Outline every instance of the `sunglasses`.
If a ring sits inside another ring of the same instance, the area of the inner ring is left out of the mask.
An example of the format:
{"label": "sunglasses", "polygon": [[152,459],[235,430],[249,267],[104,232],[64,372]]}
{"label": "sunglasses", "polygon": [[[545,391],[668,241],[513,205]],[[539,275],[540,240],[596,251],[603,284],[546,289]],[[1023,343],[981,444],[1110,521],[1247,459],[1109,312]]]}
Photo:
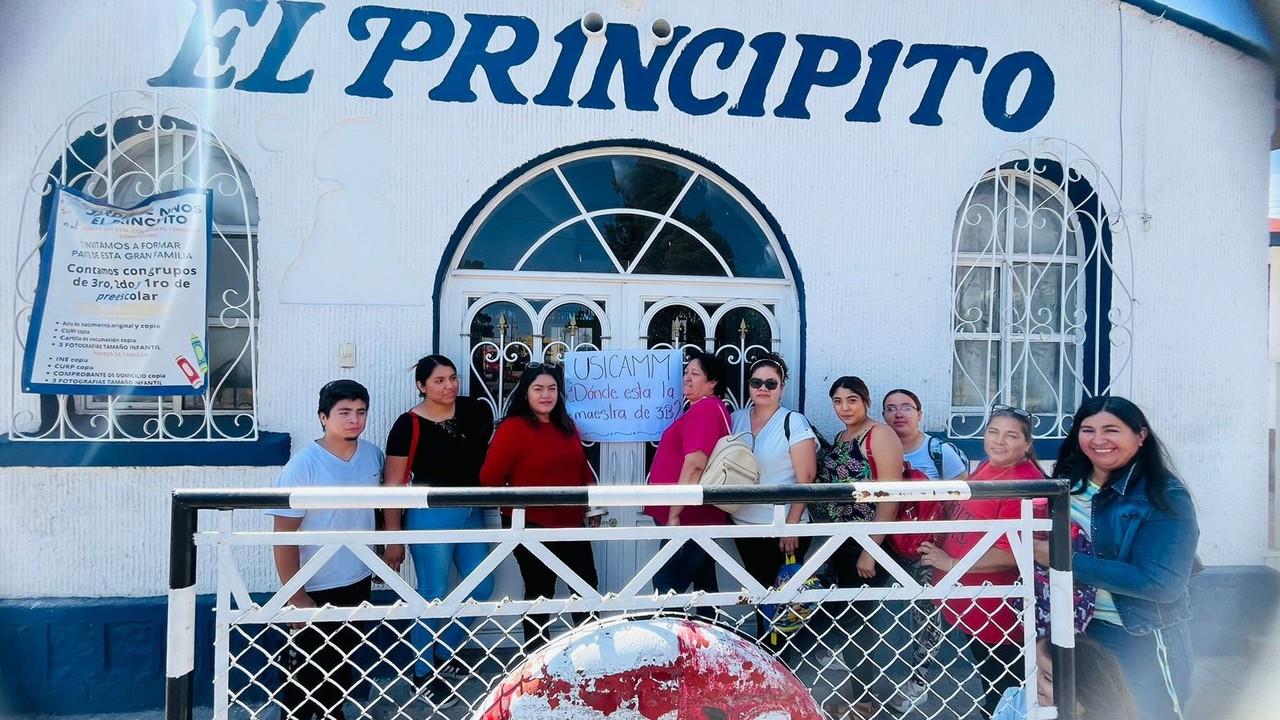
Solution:
{"label": "sunglasses", "polygon": [[770,391],[776,390],[780,385],[778,380],[770,378],[771,379],[752,378],[749,382],[749,386],[753,389],[767,388]]}
{"label": "sunglasses", "polygon": [[1009,405],[1003,404],[995,404],[991,406],[990,415],[1011,415],[1022,418],[1028,421],[1033,421],[1033,415],[1027,410]]}

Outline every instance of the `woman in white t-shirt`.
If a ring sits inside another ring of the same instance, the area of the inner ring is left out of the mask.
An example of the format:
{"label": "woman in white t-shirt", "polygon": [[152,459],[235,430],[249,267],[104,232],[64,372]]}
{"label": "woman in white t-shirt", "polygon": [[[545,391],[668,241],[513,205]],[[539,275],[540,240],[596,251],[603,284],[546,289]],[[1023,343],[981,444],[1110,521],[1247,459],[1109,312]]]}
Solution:
{"label": "woman in white t-shirt", "polygon": [[[753,439],[753,450],[761,470],[760,484],[777,486],[813,482],[817,471],[817,444],[813,430],[805,417],[782,406],[781,399],[787,376],[786,364],[781,357],[771,353],[751,365],[749,384],[750,404],[732,415],[732,434],[750,432]],[[778,538],[760,537],[734,539],[745,569],[765,587],[771,586],[788,555],[794,555],[798,561],[802,560],[809,546],[810,537],[783,536]],[[767,524],[773,521],[774,505],[745,505],[732,515],[735,524]],[[806,522],[808,518],[805,503],[792,503],[786,509],[785,519],[788,524]],[[761,635],[764,631],[763,622],[758,619]]]}

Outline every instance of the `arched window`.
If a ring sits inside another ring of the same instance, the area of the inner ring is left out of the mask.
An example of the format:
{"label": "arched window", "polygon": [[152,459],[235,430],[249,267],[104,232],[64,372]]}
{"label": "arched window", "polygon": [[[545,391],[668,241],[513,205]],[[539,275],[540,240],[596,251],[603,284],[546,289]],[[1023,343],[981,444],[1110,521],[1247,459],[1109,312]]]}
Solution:
{"label": "arched window", "polygon": [[[531,361],[556,361],[566,349],[693,347],[719,353],[733,369],[731,403],[745,402],[745,369],[762,351],[781,351],[793,360],[793,370],[800,376],[799,303],[791,269],[776,230],[744,190],[704,163],[672,149],[620,143],[554,153],[498,184],[462,227],[437,296],[440,322],[451,325],[461,318],[464,327],[442,329],[439,348],[471,360],[462,374],[467,391],[490,402],[500,418],[517,374]],[[790,403],[798,399],[798,379],[787,389]]]}
{"label": "arched window", "polygon": [[[212,189],[212,235],[208,260],[207,337],[210,377],[203,395],[177,397],[141,396],[44,396],[35,407],[31,395],[15,403],[12,435],[17,439],[59,438],[72,440],[189,439],[220,440],[257,438],[254,392],[255,328],[257,316],[257,251],[258,199],[247,171],[232,151],[199,123],[194,112],[175,104],[163,110],[158,98],[147,93],[121,92],[100,98],[73,114],[63,149],[34,175],[32,186],[43,188],[35,218],[24,212],[21,233],[33,241],[21,244],[16,287],[19,335],[18,352],[24,344],[30,305],[53,184],[59,183],[116,206],[131,207],[153,195],[185,188]],[[95,118],[107,118],[71,136],[73,124]],[[147,95],[141,103],[133,96]]]}
{"label": "arched window", "polygon": [[666,159],[628,154],[606,154],[571,160],[545,169],[503,200],[488,216],[468,244],[458,268],[516,271],[766,278],[784,278],[782,266],[759,221],[728,190],[706,175]]}
{"label": "arched window", "polygon": [[1037,438],[1063,438],[1081,397],[1109,392],[1114,378],[1129,367],[1132,309],[1129,284],[1116,277],[1113,257],[1118,246],[1127,252],[1122,215],[1103,204],[1095,188],[1104,181],[1097,167],[1064,142],[1049,150],[1041,140],[1030,152],[1006,161],[982,177],[971,189],[956,217],[953,250],[953,351],[950,434],[957,437],[979,437],[993,403],[1025,408],[1035,416],[1034,431]]}

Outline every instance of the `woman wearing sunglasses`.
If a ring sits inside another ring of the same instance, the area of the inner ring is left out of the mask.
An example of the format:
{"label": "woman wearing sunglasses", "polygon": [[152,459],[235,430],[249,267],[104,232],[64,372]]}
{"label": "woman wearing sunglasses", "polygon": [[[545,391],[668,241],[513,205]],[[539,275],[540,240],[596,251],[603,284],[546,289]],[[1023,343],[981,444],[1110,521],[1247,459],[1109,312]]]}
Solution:
{"label": "woman wearing sunglasses", "polygon": [[[1072,480],[1071,514],[1090,535],[1092,553],[1075,552],[1072,561],[1076,582],[1097,588],[1096,605],[1086,633],[1117,656],[1144,720],[1171,720],[1181,717],[1190,697],[1194,659],[1191,646],[1188,583],[1194,567],[1199,533],[1195,506],[1185,485],[1175,475],[1162,443],[1154,434],[1143,412],[1129,400],[1111,395],[1084,399],[1076,413],[1054,469],[1054,476]],[[1048,565],[1048,540],[1035,542],[1037,562]]]}
{"label": "woman wearing sunglasses", "polygon": [[[985,686],[984,708],[988,716],[994,711],[1004,690],[1022,684],[1023,664],[1021,656],[1022,629],[1018,614],[1009,602],[1000,598],[944,600],[941,610],[951,639],[940,646],[949,650],[967,647]],[[1037,462],[1032,445],[1032,415],[1025,410],[1005,405],[994,405],[982,439],[987,458],[969,476],[971,482],[1043,479],[1044,475]],[[958,581],[961,586],[978,586],[988,583],[998,586],[1011,586],[1020,578],[1008,538],[1001,536]],[[932,568],[935,585],[984,537],[982,533],[947,533],[937,543],[921,543],[921,563]],[[982,520],[1015,519],[1020,518],[1020,501],[1016,499],[973,499],[947,503],[946,520]],[[938,659],[946,667],[949,661]]]}
{"label": "woman wearing sunglasses", "polygon": [[[753,452],[760,466],[760,486],[778,486],[813,483],[816,473],[817,439],[804,415],[786,408],[780,403],[788,374],[785,362],[777,354],[768,354],[751,364],[748,384],[750,404],[732,415],[732,433],[751,433]],[[766,588],[772,585],[789,554],[802,561],[810,542],[810,537],[785,536],[780,538],[758,537],[734,539],[745,569]],[[774,506],[747,503],[731,515],[735,524],[770,524],[773,520]],[[785,521],[789,525],[808,521],[805,503],[797,502],[786,507]],[[764,619],[757,613],[758,633],[765,635]]]}

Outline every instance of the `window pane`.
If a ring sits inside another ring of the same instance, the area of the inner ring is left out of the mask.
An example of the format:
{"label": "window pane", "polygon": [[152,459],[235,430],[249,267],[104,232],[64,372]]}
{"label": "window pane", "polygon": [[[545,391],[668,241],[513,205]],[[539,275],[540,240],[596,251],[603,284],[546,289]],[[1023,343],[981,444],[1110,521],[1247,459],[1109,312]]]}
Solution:
{"label": "window pane", "polygon": [[782,268],[773,248],[757,223],[737,201],[706,178],[699,178],[685,196],[673,217],[686,224],[706,239],[724,259],[736,277],[783,278]]}
{"label": "window pane", "polygon": [[633,272],[640,274],[689,275],[702,276],[726,276],[724,268],[716,258],[701,242],[674,226],[667,226],[660,233]]}
{"label": "window pane", "polygon": [[510,391],[531,359],[527,347],[533,347],[532,322],[521,307],[509,302],[495,302],[487,305],[474,316],[471,323],[470,394],[477,397],[485,396],[485,392],[478,384],[487,388],[489,397],[500,400]]}
{"label": "window pane", "polygon": [[952,383],[952,407],[971,407],[984,408],[990,405],[996,394],[999,383],[1000,358],[999,343],[995,341],[967,340],[956,340],[953,360]]}
{"label": "window pane", "polygon": [[600,244],[595,234],[585,220],[581,220],[561,230],[540,247],[525,263],[521,269],[528,271],[555,271],[615,273],[616,268]]}
{"label": "window pane", "polygon": [[728,386],[736,407],[740,407],[749,400],[745,386],[747,375],[745,371],[752,363],[772,347],[771,331],[767,319],[754,308],[736,308],[726,312],[717,325],[715,338],[716,352],[729,366]]}
{"label": "window pane", "polygon": [[545,172],[501,203],[485,221],[468,246],[460,265],[462,269],[512,270],[516,262],[535,241],[556,225],[579,214],[558,177],[552,172]]}
{"label": "window pane", "polygon": [[743,307],[730,310],[720,319],[716,329],[716,347],[728,346],[739,347],[757,345],[767,349],[771,347],[772,340],[770,327],[766,318],[755,309]]}
{"label": "window pane", "polygon": [[227,155],[223,149],[212,146],[202,159],[207,163],[202,169],[199,164],[200,156],[195,157],[195,163],[186,173],[195,180],[194,185],[202,184],[212,190],[214,223],[218,225],[237,226],[256,226],[258,222],[258,203],[256,194],[248,174],[240,163]]}
{"label": "window pane", "polygon": [[691,308],[681,305],[672,305],[659,310],[652,318],[647,329],[648,348],[660,344],[666,344],[676,347],[686,344],[694,344],[700,347],[705,347],[706,329],[700,316]]}
{"label": "window pane", "polygon": [[1012,253],[1027,253],[1029,245],[1031,252],[1039,254],[1055,254],[1062,239],[1064,210],[1059,194],[1052,193],[1043,185],[1024,175],[1008,177],[1015,190],[1011,198],[1007,192],[1001,201],[1010,203],[1011,225],[1008,231],[1012,233],[1009,246]]}
{"label": "window pane", "polygon": [[[1062,413],[1069,414],[1074,412],[1079,389],[1074,377],[1069,373],[1063,378],[1062,373],[1064,348],[1057,343],[1016,343],[1012,349],[1011,362],[1012,368],[1010,390],[1008,394],[1009,402],[1035,413],[1052,414]],[[1069,359],[1074,365],[1074,346],[1068,346],[1064,349],[1070,354]]]}
{"label": "window pane", "polygon": [[[256,263],[250,266],[249,241],[246,236],[225,236],[215,233],[210,242],[210,260],[209,283],[207,295],[207,313],[212,318],[222,318],[210,324],[236,325],[248,316],[250,310],[249,295],[250,282],[247,267],[254,269],[253,288],[257,290]],[[256,257],[257,237],[253,242]],[[253,312],[257,315],[257,306],[254,302]]]}
{"label": "window pane", "polygon": [[562,166],[561,171],[587,211],[627,208],[641,209],[665,215],[692,173],[687,169],[662,160],[637,156],[616,155],[594,157],[573,161]]}
{"label": "window pane", "polygon": [[997,252],[995,231],[996,225],[995,182],[989,179],[979,183],[964,206],[957,212],[956,225],[959,236],[956,249],[961,252]]}
{"label": "window pane", "polygon": [[602,342],[601,322],[591,308],[579,303],[568,303],[556,307],[547,316],[543,328],[544,361],[557,363],[563,361],[563,353],[567,351],[580,350],[600,349]]}
{"label": "window pane", "polygon": [[[210,382],[209,391],[212,395],[213,410],[251,410],[253,406],[253,386],[248,345],[249,327],[224,328],[211,321],[207,336],[210,371]],[[204,406],[204,396],[184,396],[183,401],[184,409],[202,410]]]}
{"label": "window pane", "polygon": [[954,313],[954,331],[964,333],[984,333],[1000,331],[1000,272],[997,268],[959,265],[955,268],[957,286]]}
{"label": "window pane", "polygon": [[[1071,282],[1064,297],[1063,276],[1073,281],[1078,269],[1073,265],[1052,265],[1017,263],[1011,267],[1012,315],[1009,322],[1014,332],[1030,334],[1064,332],[1066,326],[1083,322],[1081,317],[1073,324],[1073,316],[1080,310],[1076,306],[1078,295],[1076,284]],[[1068,314],[1065,324],[1063,318],[1064,304]],[[1031,306],[1027,307],[1027,295],[1031,296]]]}
{"label": "window pane", "polygon": [[660,221],[655,218],[636,215],[615,214],[595,217],[593,221],[624,269],[629,267]]}

